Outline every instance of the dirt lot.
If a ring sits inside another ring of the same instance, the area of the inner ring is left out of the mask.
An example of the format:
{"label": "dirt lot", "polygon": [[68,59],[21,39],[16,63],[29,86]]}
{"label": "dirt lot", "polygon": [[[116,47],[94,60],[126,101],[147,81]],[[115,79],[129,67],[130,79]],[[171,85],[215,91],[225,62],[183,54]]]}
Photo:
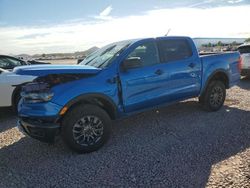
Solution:
{"label": "dirt lot", "polygon": [[178,104],[137,115],[127,119],[117,121],[110,141],[100,150],[90,154],[78,155],[68,150],[60,141],[53,145],[44,144],[22,135],[16,128],[16,117],[7,109],[0,109],[0,187],[73,187],[94,186],[116,186],[168,187],[250,187],[250,80],[244,79],[237,86],[229,90],[225,106],[219,112],[209,113],[202,111],[195,98]]}

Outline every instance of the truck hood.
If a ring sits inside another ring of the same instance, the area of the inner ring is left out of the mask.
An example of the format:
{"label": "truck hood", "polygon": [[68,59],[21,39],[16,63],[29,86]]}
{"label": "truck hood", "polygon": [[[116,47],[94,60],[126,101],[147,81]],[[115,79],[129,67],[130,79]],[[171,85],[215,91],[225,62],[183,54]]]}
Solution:
{"label": "truck hood", "polygon": [[96,74],[101,71],[101,69],[90,66],[84,65],[31,65],[27,66],[23,66],[14,68],[13,72],[16,74],[23,75],[41,76],[45,76],[51,74]]}

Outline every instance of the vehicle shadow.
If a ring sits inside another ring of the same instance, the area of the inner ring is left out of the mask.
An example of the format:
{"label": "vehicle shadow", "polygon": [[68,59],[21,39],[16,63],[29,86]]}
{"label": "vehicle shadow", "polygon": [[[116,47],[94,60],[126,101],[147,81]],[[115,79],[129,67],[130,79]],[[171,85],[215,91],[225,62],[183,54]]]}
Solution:
{"label": "vehicle shadow", "polygon": [[16,117],[13,112],[11,108],[0,108],[0,133],[8,129],[12,128],[16,126]]}
{"label": "vehicle shadow", "polygon": [[28,186],[32,187],[38,185],[46,187],[51,187],[56,186],[61,187],[90,185],[95,186],[141,186],[178,187],[205,187],[211,172],[212,166],[250,147],[250,139],[249,135],[250,131],[249,112],[232,107],[226,106],[219,111],[214,113],[209,113],[202,111],[196,101],[187,101],[154,111],[139,114],[127,119],[120,120],[115,122],[111,139],[104,147],[97,151],[89,154],[81,155],[70,152],[60,141],[54,145],[47,145],[26,137],[11,145],[0,149],[0,175],[2,186],[9,186],[10,182],[16,185]]}
{"label": "vehicle shadow", "polygon": [[246,90],[250,90],[250,78],[248,77],[244,77],[242,78],[241,78],[240,82],[238,84],[239,87]]}

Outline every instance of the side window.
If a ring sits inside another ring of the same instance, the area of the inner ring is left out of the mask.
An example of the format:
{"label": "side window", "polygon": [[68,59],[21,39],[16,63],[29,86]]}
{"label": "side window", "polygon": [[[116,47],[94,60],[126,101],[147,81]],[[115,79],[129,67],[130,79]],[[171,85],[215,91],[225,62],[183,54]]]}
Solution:
{"label": "side window", "polygon": [[0,60],[0,68],[9,69],[11,69],[17,66],[18,66],[22,65],[20,61],[10,58],[4,57],[3,56]]}
{"label": "side window", "polygon": [[183,39],[170,39],[166,40],[162,40],[158,42],[159,47],[160,59],[162,63],[164,63],[172,61],[180,60],[188,58],[192,56],[192,50],[187,40]]}
{"label": "side window", "polygon": [[158,55],[157,48],[155,42],[148,42],[146,43],[141,45],[136,48],[128,55],[127,59],[133,58],[137,58],[141,60],[142,64],[142,66],[148,66],[152,65],[157,64],[159,60],[158,59]]}
{"label": "side window", "polygon": [[12,67],[12,66],[11,62],[6,58],[4,57],[0,59],[0,68],[2,68],[6,69]]}
{"label": "side window", "polygon": [[10,58],[6,58],[10,63],[11,61],[11,65],[15,67],[17,66],[21,66],[22,65],[20,61],[15,59]]}
{"label": "side window", "polygon": [[0,58],[0,68],[3,68],[5,64],[5,61],[4,63],[3,58]]}

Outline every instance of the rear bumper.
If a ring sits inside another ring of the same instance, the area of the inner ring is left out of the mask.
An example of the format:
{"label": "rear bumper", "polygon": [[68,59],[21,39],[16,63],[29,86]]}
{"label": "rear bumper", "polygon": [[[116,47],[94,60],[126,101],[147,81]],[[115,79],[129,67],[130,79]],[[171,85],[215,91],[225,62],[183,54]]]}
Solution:
{"label": "rear bumper", "polygon": [[242,69],[241,71],[241,75],[244,76],[250,76],[250,69]]}
{"label": "rear bumper", "polygon": [[19,118],[17,124],[20,131],[29,136],[40,141],[48,143],[53,143],[56,135],[58,135],[60,130],[60,125],[50,120],[46,122],[46,120],[35,120],[28,118]]}

